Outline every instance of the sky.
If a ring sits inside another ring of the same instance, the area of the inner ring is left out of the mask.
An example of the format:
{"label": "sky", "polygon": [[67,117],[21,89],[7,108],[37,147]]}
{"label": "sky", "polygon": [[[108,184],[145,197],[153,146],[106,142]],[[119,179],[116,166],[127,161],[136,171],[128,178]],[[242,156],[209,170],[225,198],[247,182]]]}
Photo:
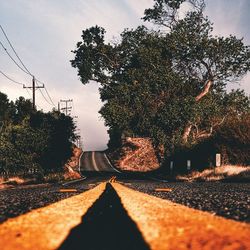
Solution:
{"label": "sky", "polygon": [[[153,0],[7,0],[0,0],[0,23],[6,32],[15,49],[29,71],[37,77],[40,81],[44,82],[49,93],[56,105],[60,99],[73,99],[72,116],[78,116],[77,123],[83,140],[84,150],[104,150],[108,141],[107,129],[104,125],[104,121],[98,112],[102,104],[99,97],[98,88],[98,83],[93,82],[84,86],[79,80],[76,69],[72,68],[70,62],[74,55],[71,51],[75,49],[76,43],[81,40],[81,31],[97,24],[107,30],[106,36],[107,42],[117,39],[124,28],[135,28],[143,23],[141,18],[145,9],[153,6]],[[233,34],[240,38],[244,37],[245,44],[250,44],[250,0],[207,0],[206,13],[214,24],[214,34],[226,36]],[[15,65],[0,46],[0,70],[15,80],[30,86],[32,79]],[[6,93],[11,101],[21,96],[30,99],[31,92],[20,85],[11,82],[0,74],[0,91]],[[237,84],[230,84],[227,88],[242,88],[250,95],[250,73]],[[38,90],[36,96],[38,108],[48,112],[54,107],[45,101]],[[11,51],[2,33],[0,33],[0,40],[10,53]]]}

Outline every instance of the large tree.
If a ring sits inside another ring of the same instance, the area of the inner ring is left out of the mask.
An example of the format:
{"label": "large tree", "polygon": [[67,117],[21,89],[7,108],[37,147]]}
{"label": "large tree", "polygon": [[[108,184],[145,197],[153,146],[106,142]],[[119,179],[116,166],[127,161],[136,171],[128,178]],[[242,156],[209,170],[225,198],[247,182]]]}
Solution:
{"label": "large tree", "polygon": [[[155,0],[154,7],[145,11],[144,20],[153,22],[164,27],[158,31],[153,31],[141,26],[134,30],[125,30],[121,35],[120,41],[114,44],[105,42],[105,30],[97,26],[84,30],[82,34],[82,40],[77,45],[74,58],[71,62],[73,67],[77,68],[81,81],[85,84],[93,80],[101,83],[100,90],[101,98],[104,104],[100,112],[104,118],[107,125],[110,129],[110,134],[120,137],[124,133],[132,135],[149,136],[153,138],[156,144],[164,144],[169,148],[177,143],[192,143],[211,135],[215,129],[221,125],[229,115],[240,115],[245,112],[249,112],[249,98],[241,91],[226,92],[226,87],[229,82],[235,82],[242,78],[250,68],[250,56],[249,47],[245,46],[242,39],[238,39],[234,36],[224,37],[213,36],[211,22],[203,15],[204,3],[200,0]],[[183,4],[188,4],[189,8],[185,15],[179,15]]]}

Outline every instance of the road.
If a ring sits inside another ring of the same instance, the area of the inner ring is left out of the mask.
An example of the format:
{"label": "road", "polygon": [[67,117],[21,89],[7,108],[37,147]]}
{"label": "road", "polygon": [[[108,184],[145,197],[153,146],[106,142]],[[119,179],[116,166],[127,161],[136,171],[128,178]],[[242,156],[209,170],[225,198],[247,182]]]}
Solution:
{"label": "road", "polygon": [[105,153],[104,152],[94,151],[90,151],[88,152],[84,152],[81,158],[80,163],[80,168],[81,172],[103,172],[114,173],[118,173],[119,171],[114,168],[108,159]]}
{"label": "road", "polygon": [[[246,244],[245,235],[249,235],[249,225],[240,222],[250,223],[249,212],[249,197],[250,183],[230,183],[210,182],[206,183],[170,182],[163,182],[141,178],[137,176],[120,174],[112,166],[104,153],[100,152],[86,152],[82,155],[80,167],[82,174],[86,174],[87,178],[79,182],[74,182],[21,186],[10,189],[0,190],[0,224],[0,246],[1,244],[1,236],[6,238],[4,242],[18,245],[26,240],[35,233],[37,241],[29,241],[30,244],[36,244],[27,247],[26,243],[18,249],[59,249],[79,249],[70,245],[81,245],[85,243],[86,249],[134,249],[132,246],[139,246],[135,249],[150,249],[162,249],[159,242],[167,243],[172,236],[171,244],[177,244],[174,248],[162,248],[166,249],[178,249],[178,244],[186,244],[182,249],[203,249],[188,246],[191,244],[211,242],[210,236],[218,240],[206,249],[222,249],[215,244],[223,244],[227,245],[230,239],[232,244]],[[105,184],[112,176],[116,176],[119,183],[111,183],[115,191],[109,187],[105,188]],[[44,247],[45,242],[56,243],[56,247]],[[72,189],[76,192],[61,192],[60,189]],[[6,249],[16,249],[16,245],[6,245]],[[194,224],[198,233],[189,234],[194,228]],[[167,189],[167,192],[159,192],[155,189]],[[242,232],[243,238],[238,238],[238,232]],[[168,234],[170,238],[157,238]],[[107,242],[107,247],[103,248],[103,242]],[[234,220],[225,220],[220,217],[228,218]],[[210,213],[203,213],[198,210],[206,211]],[[203,236],[199,234],[202,228]],[[85,218],[80,225],[81,218]],[[42,237],[38,236],[42,230]],[[241,245],[242,249],[249,249]],[[125,245],[134,242],[131,246]],[[32,221],[38,221],[37,225]],[[96,173],[91,175],[86,173]],[[93,243],[97,244],[94,248]]]}
{"label": "road", "polygon": [[111,250],[125,250],[129,249],[134,250],[168,250],[181,249],[186,250],[190,249],[197,250],[203,249],[210,250],[226,249],[230,250],[241,249],[249,249],[250,245],[249,241],[250,225],[226,219],[193,209],[162,199],[139,192],[115,182],[107,183],[103,182],[94,188],[80,194],[19,216],[0,225],[0,245],[3,250],[53,249],[66,250],[74,249]]}

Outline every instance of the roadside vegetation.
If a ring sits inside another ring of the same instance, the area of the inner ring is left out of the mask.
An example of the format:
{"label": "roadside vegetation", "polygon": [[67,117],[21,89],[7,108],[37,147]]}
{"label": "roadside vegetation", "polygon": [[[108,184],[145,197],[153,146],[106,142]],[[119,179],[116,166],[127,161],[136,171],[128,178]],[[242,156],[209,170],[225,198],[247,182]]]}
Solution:
{"label": "roadside vegetation", "polygon": [[[77,44],[76,48],[73,52],[75,56],[71,62],[73,67],[77,68],[79,77],[84,85],[96,81],[100,83],[100,95],[104,104],[100,111],[109,129],[110,140],[108,149],[113,150],[122,145],[122,139],[129,137],[139,137],[152,139],[155,151],[162,165],[168,168],[170,159],[177,156],[181,160],[179,166],[184,166],[181,162],[191,158],[195,160],[198,151],[202,161],[198,161],[195,167],[203,168],[213,164],[214,153],[222,153],[223,163],[250,165],[250,140],[249,135],[250,99],[243,90],[237,89],[237,82],[249,72],[250,66],[250,50],[242,38],[238,38],[233,35],[226,37],[213,35],[213,25],[204,13],[206,3],[202,0],[154,0],[154,7],[145,10],[144,21],[149,22],[153,25],[152,29],[142,26],[132,29],[125,29],[114,43],[105,41],[105,29],[99,26],[91,27],[82,31],[82,39]],[[227,87],[229,83],[235,85],[235,89],[229,91]]]}
{"label": "roadside vegetation", "polygon": [[55,110],[47,113],[41,111],[33,110],[31,101],[21,97],[14,102],[9,100],[6,94],[0,92],[0,175],[6,179],[13,176],[21,176],[25,178],[30,178],[43,179],[45,174],[48,178],[56,172],[58,173],[63,172],[64,165],[69,160],[72,155],[72,143],[76,138],[74,131],[75,131],[75,126],[71,117],[67,116]]}
{"label": "roadside vegetation", "polygon": [[223,166],[214,168],[206,169],[202,171],[194,171],[188,174],[184,175],[177,175],[175,178],[176,181],[182,181],[197,182],[214,181],[235,182],[249,182],[250,180],[250,167],[244,166],[228,165]]}

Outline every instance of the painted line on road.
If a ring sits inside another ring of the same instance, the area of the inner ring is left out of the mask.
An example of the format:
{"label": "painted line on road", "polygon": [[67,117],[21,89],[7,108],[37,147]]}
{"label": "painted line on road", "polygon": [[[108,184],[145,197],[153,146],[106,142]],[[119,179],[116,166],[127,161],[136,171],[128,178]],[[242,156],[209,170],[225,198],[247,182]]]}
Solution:
{"label": "painted line on road", "polygon": [[82,152],[79,158],[78,167],[79,174],[82,176],[81,173],[81,158],[84,152],[83,153],[83,149]]}
{"label": "painted line on road", "polygon": [[121,173],[119,170],[114,167],[113,166],[105,153],[104,152],[104,157],[105,157],[108,163],[112,169],[119,173]]}
{"label": "painted line on road", "polygon": [[60,246],[69,235],[72,229],[80,225],[83,217],[89,209],[101,195],[105,189],[105,182],[96,187],[83,193],[57,202],[41,208],[35,209],[23,215],[21,215],[15,218],[8,219],[7,221],[0,225],[0,245],[2,250],[28,250],[32,249],[41,250],[47,249],[48,250],[60,249]]}
{"label": "painted line on road", "polygon": [[85,177],[83,177],[80,179],[73,180],[65,183],[63,184],[62,185],[62,186],[66,186],[71,184],[74,183],[76,183],[84,180],[88,177],[83,176]]}
{"label": "painted line on road", "polygon": [[111,183],[120,198],[123,205],[130,217],[136,224],[144,239],[149,245],[151,250],[181,249],[185,250],[190,249],[196,250],[201,249],[213,250],[226,249],[230,250],[237,249],[250,249],[249,234],[250,236],[250,227],[248,224],[226,219],[218,216],[215,216],[207,212],[197,210],[166,200],[165,200],[143,193],[134,190],[118,183]]}
{"label": "painted line on road", "polygon": [[92,160],[94,168],[96,171],[100,171],[99,170],[97,166],[95,159],[95,151],[92,151]]}

